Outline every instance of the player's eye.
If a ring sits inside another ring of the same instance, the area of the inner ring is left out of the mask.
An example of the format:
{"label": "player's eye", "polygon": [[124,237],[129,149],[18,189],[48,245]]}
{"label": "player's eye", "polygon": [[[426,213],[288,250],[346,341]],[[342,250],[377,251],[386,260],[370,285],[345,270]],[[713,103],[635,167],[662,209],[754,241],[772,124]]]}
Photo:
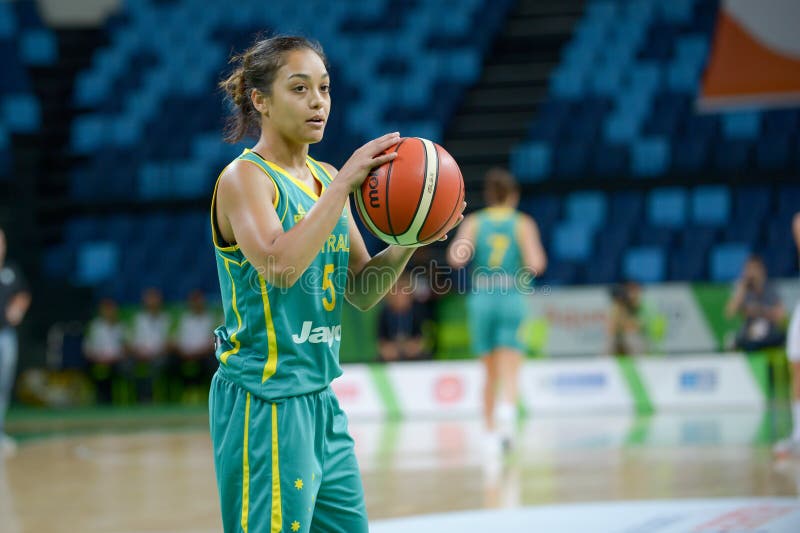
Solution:
{"label": "player's eye", "polygon": [[293,89],[293,91],[298,92],[302,92],[306,89],[305,86],[299,85],[300,86],[295,86]]}
{"label": "player's eye", "polygon": [[325,84],[321,86],[321,91],[325,93],[329,92],[330,90],[330,86],[329,84]]}

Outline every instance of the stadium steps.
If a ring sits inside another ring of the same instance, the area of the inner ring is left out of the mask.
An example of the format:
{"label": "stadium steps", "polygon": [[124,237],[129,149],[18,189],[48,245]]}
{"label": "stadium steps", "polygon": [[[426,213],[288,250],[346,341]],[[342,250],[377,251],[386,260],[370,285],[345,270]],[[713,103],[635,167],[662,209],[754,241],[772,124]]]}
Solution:
{"label": "stadium steps", "polygon": [[460,164],[468,190],[474,194],[481,190],[480,183],[485,170],[494,165],[507,165],[510,149],[525,137],[528,126],[540,103],[544,102],[548,93],[548,81],[552,70],[557,67],[561,48],[568,40],[583,11],[583,0],[544,1],[538,0],[520,0],[510,13],[502,29],[495,39],[484,63],[480,79],[467,93],[445,132],[444,144]]}
{"label": "stadium steps", "polygon": [[69,151],[69,138],[71,124],[78,112],[71,104],[74,81],[78,72],[90,64],[93,52],[107,40],[107,34],[103,29],[91,28],[55,29],[59,50],[59,60],[51,66],[35,68],[30,71],[33,88],[41,102],[43,122],[47,125],[32,138],[28,147],[31,154],[38,162],[36,189],[38,215],[43,241],[52,242],[60,240],[61,228],[66,216],[64,200],[69,197],[69,169],[74,167],[77,160]]}

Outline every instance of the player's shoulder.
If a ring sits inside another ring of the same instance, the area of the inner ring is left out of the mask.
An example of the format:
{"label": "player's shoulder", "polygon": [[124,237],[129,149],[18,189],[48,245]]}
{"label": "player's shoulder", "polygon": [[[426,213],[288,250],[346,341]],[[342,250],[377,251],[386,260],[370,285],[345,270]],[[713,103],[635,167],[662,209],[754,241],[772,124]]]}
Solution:
{"label": "player's shoulder", "polygon": [[237,158],[229,163],[221,172],[219,178],[220,188],[235,186],[245,186],[249,184],[269,182],[272,180],[264,180],[264,170],[252,162],[241,158]]}
{"label": "player's shoulder", "polygon": [[520,222],[529,226],[536,226],[536,222],[534,217],[527,213],[519,210],[517,210],[516,213],[517,218]]}
{"label": "player's shoulder", "polygon": [[251,198],[260,194],[265,194],[271,197],[275,196],[275,185],[271,179],[265,179],[265,171],[256,164],[244,159],[237,158],[226,166],[221,172],[218,181],[217,194],[220,199],[229,195],[244,198]]}

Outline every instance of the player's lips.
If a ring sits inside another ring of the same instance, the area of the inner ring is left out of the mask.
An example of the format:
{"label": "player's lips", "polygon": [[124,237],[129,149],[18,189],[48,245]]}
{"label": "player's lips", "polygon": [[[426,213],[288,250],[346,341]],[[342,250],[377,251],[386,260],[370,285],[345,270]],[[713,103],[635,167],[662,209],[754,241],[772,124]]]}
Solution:
{"label": "player's lips", "polygon": [[323,125],[325,122],[325,118],[322,116],[316,116],[306,121],[307,123],[319,126]]}

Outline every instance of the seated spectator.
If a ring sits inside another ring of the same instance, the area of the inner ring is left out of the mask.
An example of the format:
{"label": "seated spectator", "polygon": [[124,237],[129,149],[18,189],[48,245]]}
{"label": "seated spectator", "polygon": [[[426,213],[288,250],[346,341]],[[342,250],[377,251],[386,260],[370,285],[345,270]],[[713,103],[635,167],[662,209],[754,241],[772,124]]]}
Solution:
{"label": "seated spectator", "polygon": [[126,350],[123,327],[119,320],[117,303],[108,297],[99,302],[98,316],[90,322],[87,334],[84,340],[83,350],[89,365],[89,375],[96,388],[97,398],[100,403],[110,403],[112,399],[112,391],[114,380],[121,375],[121,366],[125,360]]}
{"label": "seated spectator", "polygon": [[415,304],[413,281],[407,273],[402,273],[395,286],[385,297],[385,303],[380,312],[378,330],[378,339],[379,359],[385,362],[405,360],[418,360],[430,357],[424,345],[422,326],[422,314]]}
{"label": "seated spectator", "polygon": [[773,286],[768,282],[766,268],[760,257],[753,255],[746,262],[740,278],[736,283],[734,291],[726,306],[726,315],[731,318],[737,315],[744,319],[744,324],[736,335],[735,348],[747,351],[752,351],[768,347],[774,347],[782,345],[784,341],[784,334],[781,328],[781,324],[785,317],[785,310]]}
{"label": "seated spectator", "polygon": [[631,355],[642,354],[647,351],[647,339],[645,325],[641,315],[641,287],[637,282],[629,281],[611,288],[612,307],[609,315],[608,332],[610,343],[609,351],[613,355]]}
{"label": "seated spectator", "polygon": [[214,341],[213,337],[214,317],[206,308],[204,294],[196,289],[189,294],[187,310],[180,315],[175,340],[175,348],[178,358],[178,376],[184,385],[205,385],[209,383],[217,363],[214,353]]}
{"label": "seated spectator", "polygon": [[144,292],[142,300],[143,309],[135,315],[130,345],[134,362],[133,369],[133,377],[136,388],[137,397],[138,401],[153,401],[154,384],[162,382],[168,354],[169,328],[169,318],[162,308],[163,303],[161,292],[154,288],[149,288]]}

